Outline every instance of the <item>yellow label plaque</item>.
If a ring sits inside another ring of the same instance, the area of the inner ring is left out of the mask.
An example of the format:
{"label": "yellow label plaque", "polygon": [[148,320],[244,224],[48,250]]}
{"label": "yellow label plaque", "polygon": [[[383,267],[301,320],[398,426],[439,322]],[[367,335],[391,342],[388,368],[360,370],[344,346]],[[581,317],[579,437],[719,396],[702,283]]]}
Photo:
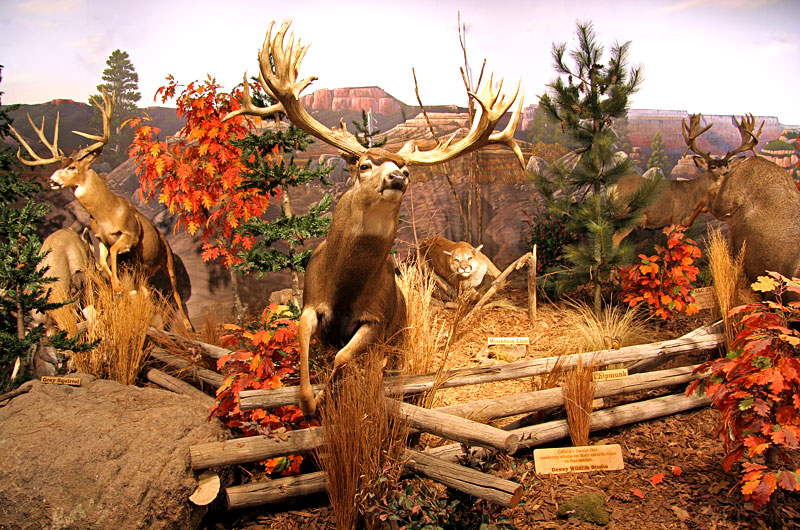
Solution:
{"label": "yellow label plaque", "polygon": [[529,344],[529,337],[488,337],[488,345],[525,345]]}
{"label": "yellow label plaque", "polygon": [[597,371],[593,371],[593,381],[604,381],[623,378],[628,377],[628,370],[624,368],[622,369],[617,369]]}
{"label": "yellow label plaque", "polygon": [[621,446],[617,444],[604,445],[538,449],[534,450],[534,460],[536,473],[541,474],[571,473],[595,471],[604,471],[619,470],[624,468],[624,463],[622,457]]}
{"label": "yellow label plaque", "polygon": [[70,377],[48,376],[41,377],[41,382],[47,384],[54,384],[76,386],[81,386],[81,379],[78,377]]}

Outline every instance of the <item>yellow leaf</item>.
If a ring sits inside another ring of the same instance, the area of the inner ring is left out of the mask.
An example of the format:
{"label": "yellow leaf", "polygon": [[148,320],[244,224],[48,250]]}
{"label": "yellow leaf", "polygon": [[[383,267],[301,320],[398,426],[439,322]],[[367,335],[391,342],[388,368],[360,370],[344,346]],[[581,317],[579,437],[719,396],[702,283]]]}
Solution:
{"label": "yellow leaf", "polygon": [[153,157],[158,157],[161,153],[161,149],[159,144],[155,142],[150,148],[149,154]]}
{"label": "yellow leaf", "polygon": [[759,276],[756,282],[753,283],[751,287],[754,291],[767,292],[774,291],[776,285],[775,281],[771,278],[767,276]]}

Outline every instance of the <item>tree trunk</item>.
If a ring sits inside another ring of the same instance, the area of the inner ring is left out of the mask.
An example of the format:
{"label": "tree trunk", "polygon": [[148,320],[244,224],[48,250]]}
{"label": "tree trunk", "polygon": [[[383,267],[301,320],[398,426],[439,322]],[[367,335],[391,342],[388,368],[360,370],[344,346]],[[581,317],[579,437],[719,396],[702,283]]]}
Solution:
{"label": "tree trunk", "polygon": [[179,379],[173,377],[161,371],[154,368],[145,369],[145,375],[147,379],[153,383],[176,393],[192,397],[199,401],[209,409],[217,403],[214,398],[191,385]]}
{"label": "tree trunk", "polygon": [[271,436],[261,435],[218,442],[211,442],[190,446],[190,461],[192,470],[200,470],[212,467],[234,465],[244,463],[260,461],[275,457],[296,454],[304,454],[319,449],[324,443],[324,432],[322,428],[302,429],[286,432],[279,436]]}
{"label": "tree trunk", "polygon": [[222,386],[224,378],[221,374],[205,368],[200,367],[194,363],[171,354],[160,348],[154,348],[150,351],[152,357],[168,366],[183,370],[187,372],[196,379],[208,384],[215,388]]}
{"label": "tree trunk", "polygon": [[238,275],[233,269],[229,269],[231,281],[231,288],[233,293],[235,317],[238,325],[243,325],[246,311],[241,299]]}
{"label": "tree trunk", "polygon": [[[770,496],[766,506],[768,518],[768,525],[773,530],[779,530],[784,528],[783,520],[781,516],[780,506],[782,505],[781,499],[782,493],[780,488],[776,488]],[[771,471],[779,468],[781,463],[775,448],[770,447],[765,454],[765,464]]]}
{"label": "tree trunk", "polygon": [[[290,267],[291,277],[292,302],[296,306],[301,308],[300,286],[299,275],[297,271],[294,267]],[[288,218],[293,218],[293,213],[287,187],[283,186],[281,196],[281,202],[284,215]],[[288,241],[289,253],[293,255],[296,247],[293,241]]]}
{"label": "tree trunk", "polygon": [[528,263],[528,315],[530,320],[533,321],[537,320],[537,250],[537,245],[534,243],[532,250],[530,259]]}
{"label": "tree trunk", "polygon": [[325,492],[327,482],[325,472],[318,472],[260,482],[254,482],[239,486],[226,488],[227,505],[229,510],[251,507],[276,502],[285,502],[311,495]]}

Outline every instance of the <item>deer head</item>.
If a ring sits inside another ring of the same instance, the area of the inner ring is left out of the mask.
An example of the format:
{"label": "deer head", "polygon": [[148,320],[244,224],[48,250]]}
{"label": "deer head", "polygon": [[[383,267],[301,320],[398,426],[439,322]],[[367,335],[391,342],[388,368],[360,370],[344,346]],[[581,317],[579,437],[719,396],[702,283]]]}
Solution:
{"label": "deer head", "polygon": [[700,130],[701,114],[692,114],[688,126],[685,119],[682,123],[682,132],[687,148],[684,152],[684,156],[691,151],[695,154],[694,159],[695,163],[704,173],[703,177],[709,177],[705,173],[710,174],[712,182],[703,198],[698,201],[690,217],[682,223],[686,226],[690,226],[701,211],[706,211],[730,172],[745,159],[734,155],[753,149],[754,156],[758,156],[754,149],[758,143],[758,139],[763,129],[764,123],[763,121],[758,131],[754,133],[755,119],[752,114],[744,116],[739,120],[733,119],[742,139],[739,146],[720,158],[713,157],[710,152],[706,152],[699,149],[695,142],[700,135],[710,129],[712,125],[711,123]]}
{"label": "deer head", "polygon": [[330,129],[313,118],[301,104],[300,95],[317,77],[298,78],[299,67],[309,47],[294,39],[294,34],[286,35],[290,22],[284,22],[273,38],[274,21],[270,26],[259,54],[259,82],[264,91],[278,103],[267,107],[253,105],[246,73],[244,79],[242,108],[227,115],[225,120],[240,115],[265,117],[283,113],[299,128],[340,150],[348,164],[351,186],[336,204],[327,238],[314,252],[306,269],[302,316],[299,325],[300,359],[300,407],[307,416],[315,411],[316,403],[311,387],[308,369],[308,348],[311,335],[318,334],[323,344],[341,346],[334,362],[334,373],[353,356],[359,354],[372,342],[391,336],[405,325],[405,301],[395,282],[389,253],[396,234],[400,204],[409,182],[409,166],[438,164],[491,144],[501,144],[513,149],[522,165],[522,154],[513,137],[523,106],[522,96],[507,127],[501,132],[494,132],[495,125],[517,100],[519,84],[510,98],[502,94],[502,80],[496,87],[490,77],[478,94],[468,93],[481,109],[472,120],[468,134],[458,141],[453,135],[429,150],[421,151],[410,141],[395,153],[381,149],[363,147],[342,123],[339,129]]}

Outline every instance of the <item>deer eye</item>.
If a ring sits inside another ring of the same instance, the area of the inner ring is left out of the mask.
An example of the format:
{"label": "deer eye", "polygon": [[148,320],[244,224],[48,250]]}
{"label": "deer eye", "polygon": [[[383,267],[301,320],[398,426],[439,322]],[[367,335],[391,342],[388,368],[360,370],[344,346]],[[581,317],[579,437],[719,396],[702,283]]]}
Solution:
{"label": "deer eye", "polygon": [[359,168],[360,171],[366,171],[370,169],[370,165],[368,164],[361,164]]}

